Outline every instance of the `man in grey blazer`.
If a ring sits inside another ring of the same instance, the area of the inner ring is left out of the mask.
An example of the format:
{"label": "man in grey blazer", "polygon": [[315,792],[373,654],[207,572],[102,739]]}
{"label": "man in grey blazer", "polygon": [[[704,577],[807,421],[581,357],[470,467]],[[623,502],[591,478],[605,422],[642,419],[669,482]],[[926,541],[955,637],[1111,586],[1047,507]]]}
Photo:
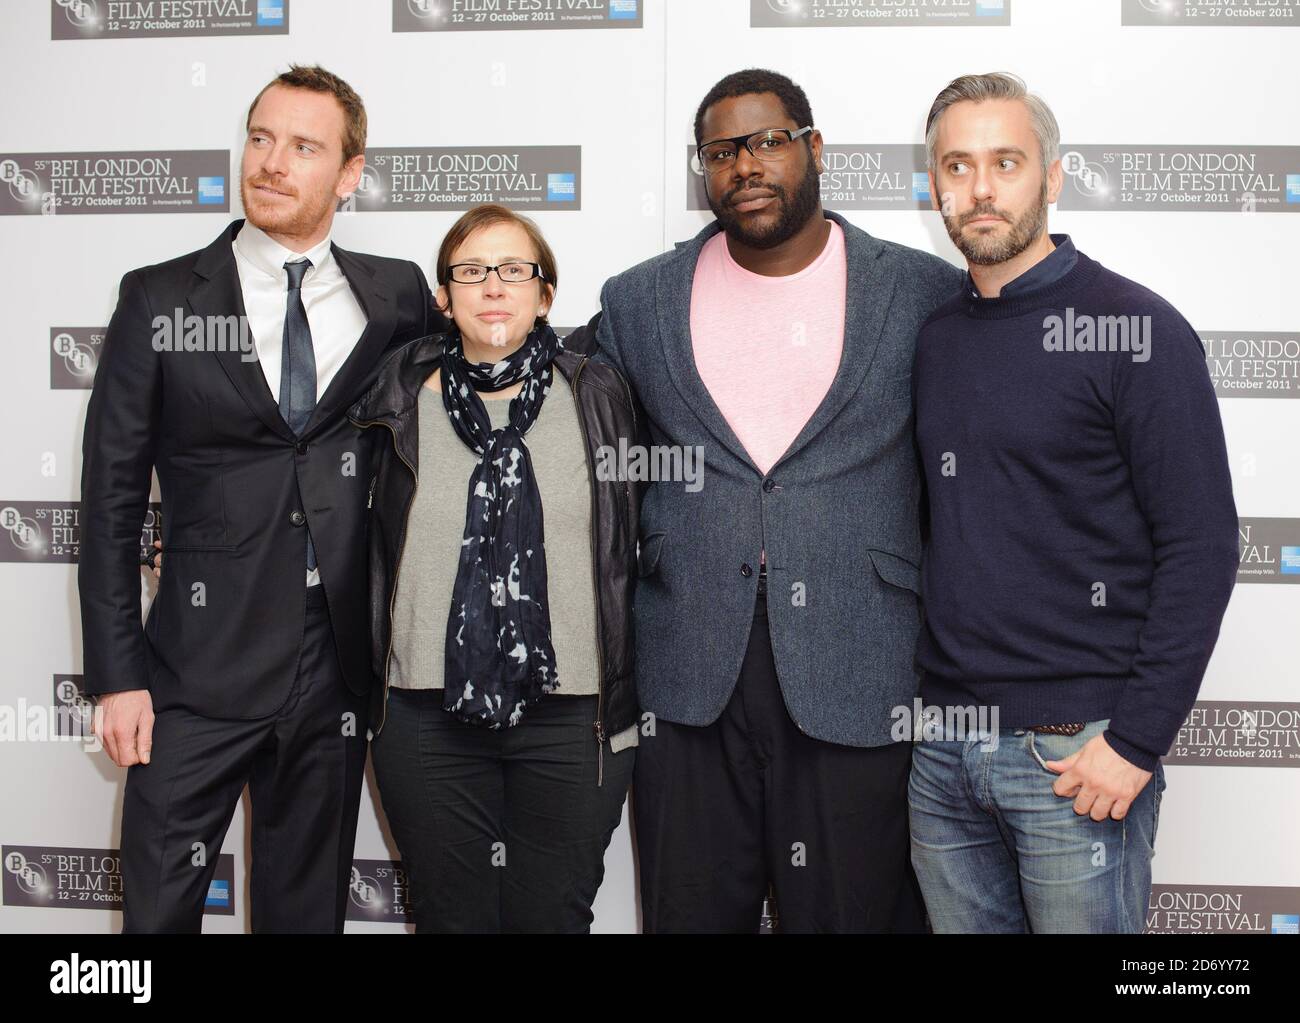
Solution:
{"label": "man in grey blazer", "polygon": [[653,454],[703,452],[703,483],[658,479],[644,496],[635,606],[635,669],[640,703],[654,719],[644,725],[633,790],[644,931],[755,932],[769,885],[775,888],[782,931],[917,931],[925,922],[908,859],[907,792],[910,743],[891,740],[891,710],[914,700],[921,544],[910,381],[915,334],[929,312],[959,288],[961,273],[937,257],[872,237],[820,205],[821,140],[802,89],[774,71],[746,70],[725,77],[705,97],[695,118],[697,153],[716,220],[692,239],[607,281],[596,335],[601,354],[629,377],[645,409]]}

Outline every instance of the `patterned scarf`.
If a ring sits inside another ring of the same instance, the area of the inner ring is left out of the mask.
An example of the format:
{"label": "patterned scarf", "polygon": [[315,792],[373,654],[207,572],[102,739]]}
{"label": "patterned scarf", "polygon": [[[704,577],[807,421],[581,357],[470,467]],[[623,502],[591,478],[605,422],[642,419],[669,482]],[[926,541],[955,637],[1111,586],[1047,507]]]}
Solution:
{"label": "patterned scarf", "polygon": [[[452,324],[441,361],[443,403],[456,434],[481,458],[469,481],[465,528],[446,634],[444,709],[465,721],[495,729],[519,724],[525,706],[559,687],[551,638],[542,506],[524,436],[534,423],[553,382],[553,359],[562,346],[549,324],[535,327],[520,348],[499,362],[477,364],[466,361],[460,331]],[[509,424],[495,431],[476,389],[495,392],[522,381],[524,387],[509,403]]]}

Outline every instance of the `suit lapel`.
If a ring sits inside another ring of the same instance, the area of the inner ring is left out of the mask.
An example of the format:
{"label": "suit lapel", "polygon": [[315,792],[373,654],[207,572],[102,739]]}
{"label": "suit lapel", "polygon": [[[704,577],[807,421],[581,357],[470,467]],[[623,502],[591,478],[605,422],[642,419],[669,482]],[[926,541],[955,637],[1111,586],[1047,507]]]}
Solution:
{"label": "suit lapel", "polygon": [[689,242],[680,244],[678,250],[659,272],[656,288],[656,321],[660,326],[663,348],[671,379],[687,406],[715,438],[745,464],[758,471],[748,453],[726,421],[699,374],[695,361],[690,325],[691,298],[695,271],[699,256],[705,242],[721,229],[715,220]]}
{"label": "suit lapel", "polygon": [[[354,254],[333,244],[331,250],[368,320],[363,333],[317,403],[302,436],[306,437],[349,401],[389,343],[396,320],[395,302],[391,290],[374,276],[372,270]],[[192,311],[200,317],[246,315],[232,244],[243,224],[243,219],[235,221],[198,257],[194,269],[195,279],[186,300]],[[238,350],[214,353],[219,363],[254,414],[274,433],[292,441],[296,437],[280,415],[277,398],[271,393],[259,360],[245,361]]]}
{"label": "suit lapel", "polygon": [[332,244],[331,250],[367,318],[367,324],[361,336],[325,391],[320,397],[304,432],[304,438],[330,418],[339,408],[355,400],[360,388],[390,342],[397,317],[394,295],[385,283],[374,276],[373,269],[351,252]]}
{"label": "suit lapel", "polygon": [[[226,231],[201,253],[193,269],[195,277],[186,300],[194,314],[201,317],[226,317],[236,313],[246,323],[246,314],[232,244],[244,220],[233,221]],[[249,407],[266,426],[278,435],[292,440],[295,436],[280,415],[277,401],[270,391],[261,364],[256,358],[246,361],[238,349],[213,353],[221,366]]]}
{"label": "suit lapel", "polygon": [[[860,389],[881,338],[896,281],[892,270],[879,258],[884,250],[883,244],[836,213],[823,210],[825,216],[839,224],[845,236],[846,274],[845,326],[841,359],[830,389],[799,434],[773,466],[773,471],[820,433]],[[760,472],[726,421],[703,382],[696,367],[690,328],[690,301],[697,262],[704,243],[721,229],[715,220],[689,242],[681,244],[676,255],[661,269],[657,285],[657,316],[671,377],[685,402],[717,440],[756,472]]]}
{"label": "suit lapel", "polygon": [[846,263],[846,300],[843,345],[840,364],[828,392],[795,439],[773,466],[773,471],[819,434],[861,388],[881,338],[896,282],[892,269],[880,257],[885,248],[879,241],[835,213],[824,211],[825,215],[839,224],[844,232]]}

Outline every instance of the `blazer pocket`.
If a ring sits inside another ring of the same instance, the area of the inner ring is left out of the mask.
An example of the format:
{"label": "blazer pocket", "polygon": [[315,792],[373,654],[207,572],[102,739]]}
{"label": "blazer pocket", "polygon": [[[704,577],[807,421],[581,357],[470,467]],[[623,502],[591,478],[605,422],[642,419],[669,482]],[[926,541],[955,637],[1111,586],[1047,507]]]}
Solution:
{"label": "blazer pocket", "polygon": [[903,557],[885,551],[869,549],[867,553],[872,565],[864,582],[864,639],[873,653],[873,671],[903,681],[915,677],[914,657],[921,620],[920,575],[918,567]]}
{"label": "blazer pocket", "polygon": [[884,551],[869,549],[867,553],[877,573],[885,582],[897,587],[909,590],[920,596],[920,575],[918,567],[903,557]]}
{"label": "blazer pocket", "polygon": [[656,531],[641,538],[638,544],[637,558],[638,576],[643,578],[653,574],[657,571],[662,548],[666,535],[666,531]]}

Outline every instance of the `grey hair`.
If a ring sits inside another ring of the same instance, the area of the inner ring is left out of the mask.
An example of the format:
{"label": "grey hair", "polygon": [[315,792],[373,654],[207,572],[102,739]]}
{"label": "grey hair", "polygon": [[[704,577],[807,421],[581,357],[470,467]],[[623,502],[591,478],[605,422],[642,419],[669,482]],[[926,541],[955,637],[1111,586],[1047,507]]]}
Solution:
{"label": "grey hair", "polygon": [[939,119],[946,109],[956,103],[964,101],[979,102],[989,100],[1021,100],[1029,110],[1033,131],[1039,145],[1044,176],[1049,166],[1059,158],[1060,138],[1058,123],[1050,108],[1040,97],[1028,92],[1025,83],[1016,75],[1004,71],[978,75],[964,75],[953,80],[938,95],[931,106],[926,123],[926,148],[928,168],[933,172],[936,167],[936,151]]}

